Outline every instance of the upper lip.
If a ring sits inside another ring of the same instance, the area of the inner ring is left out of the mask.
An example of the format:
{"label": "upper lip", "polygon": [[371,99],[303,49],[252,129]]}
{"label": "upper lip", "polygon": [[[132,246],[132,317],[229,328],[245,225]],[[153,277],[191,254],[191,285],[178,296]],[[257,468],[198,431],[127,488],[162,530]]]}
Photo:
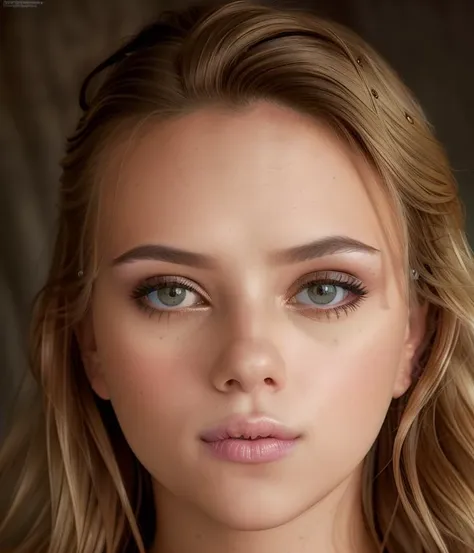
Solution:
{"label": "upper lip", "polygon": [[292,440],[299,437],[299,433],[285,425],[271,418],[262,416],[254,417],[235,415],[225,420],[220,424],[206,431],[201,434],[201,439],[206,442],[214,442],[232,438],[244,438],[248,439],[267,438],[273,438],[283,440]]}

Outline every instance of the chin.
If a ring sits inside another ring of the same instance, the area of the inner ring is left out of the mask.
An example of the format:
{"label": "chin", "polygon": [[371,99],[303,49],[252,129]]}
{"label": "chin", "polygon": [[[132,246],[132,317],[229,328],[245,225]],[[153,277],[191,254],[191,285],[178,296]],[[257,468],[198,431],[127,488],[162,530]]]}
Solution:
{"label": "chin", "polygon": [[224,495],[205,502],[200,502],[199,508],[210,518],[233,530],[246,531],[256,531],[267,530],[284,525],[292,521],[310,508],[312,504],[305,503],[302,497],[299,501],[288,493],[278,493],[259,494],[252,490],[250,486],[234,496]]}
{"label": "chin", "polygon": [[266,513],[249,511],[245,513],[234,513],[223,519],[223,514],[220,514],[219,522],[228,528],[235,531],[259,531],[270,530],[287,524],[299,516],[299,513],[296,514],[292,513]]}

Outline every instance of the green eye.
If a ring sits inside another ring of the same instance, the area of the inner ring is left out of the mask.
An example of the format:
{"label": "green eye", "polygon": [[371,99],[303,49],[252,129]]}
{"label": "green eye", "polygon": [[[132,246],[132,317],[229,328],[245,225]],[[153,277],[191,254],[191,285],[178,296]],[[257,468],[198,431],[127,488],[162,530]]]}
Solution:
{"label": "green eye", "polygon": [[187,296],[189,297],[190,291],[180,286],[167,286],[155,290],[148,294],[146,297],[150,304],[155,305],[158,307],[172,308],[173,307],[182,306],[182,304],[186,304]]}
{"label": "green eye", "polygon": [[310,283],[310,285],[306,285],[295,297],[298,302],[306,305],[327,306],[339,303],[345,299],[349,293],[349,292],[342,287],[334,284],[322,283]]}

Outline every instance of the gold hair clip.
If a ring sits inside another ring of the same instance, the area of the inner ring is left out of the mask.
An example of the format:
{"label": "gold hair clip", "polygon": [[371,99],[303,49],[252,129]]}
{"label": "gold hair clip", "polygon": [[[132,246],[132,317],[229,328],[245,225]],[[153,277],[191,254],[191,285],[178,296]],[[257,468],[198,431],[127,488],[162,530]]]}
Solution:
{"label": "gold hair clip", "polygon": [[[407,121],[412,125],[414,125],[415,121],[413,117],[407,112],[404,113],[404,114]],[[370,88],[370,92],[375,99],[379,99],[379,95],[378,91],[374,88]],[[357,56],[359,57],[355,58],[357,65],[362,68],[363,66],[362,56]]]}

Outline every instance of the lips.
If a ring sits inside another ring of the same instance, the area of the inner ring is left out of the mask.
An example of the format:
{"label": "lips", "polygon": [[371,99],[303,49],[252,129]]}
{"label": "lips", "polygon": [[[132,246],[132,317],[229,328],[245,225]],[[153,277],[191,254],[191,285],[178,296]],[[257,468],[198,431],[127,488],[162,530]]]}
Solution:
{"label": "lips", "polygon": [[222,462],[252,465],[276,462],[288,457],[296,448],[300,435],[294,430],[273,419],[263,417],[233,416],[207,431],[200,436],[204,448],[215,458]]}
{"label": "lips", "polygon": [[288,440],[294,440],[299,437],[298,432],[275,420],[267,417],[234,416],[227,419],[217,426],[206,431],[200,436],[203,441],[209,443],[232,439],[249,440],[247,441],[267,439],[270,438],[283,441]]}

